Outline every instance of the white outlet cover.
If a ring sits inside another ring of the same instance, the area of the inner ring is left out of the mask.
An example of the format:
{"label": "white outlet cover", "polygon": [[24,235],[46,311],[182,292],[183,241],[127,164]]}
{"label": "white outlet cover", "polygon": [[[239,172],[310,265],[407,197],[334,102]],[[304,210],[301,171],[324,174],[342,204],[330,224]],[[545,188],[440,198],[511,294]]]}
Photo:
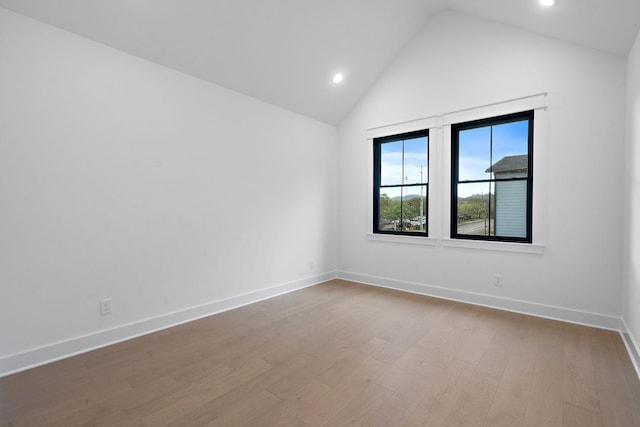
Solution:
{"label": "white outlet cover", "polygon": [[104,299],[100,301],[100,310],[101,314],[110,314],[112,311],[112,300],[110,299]]}

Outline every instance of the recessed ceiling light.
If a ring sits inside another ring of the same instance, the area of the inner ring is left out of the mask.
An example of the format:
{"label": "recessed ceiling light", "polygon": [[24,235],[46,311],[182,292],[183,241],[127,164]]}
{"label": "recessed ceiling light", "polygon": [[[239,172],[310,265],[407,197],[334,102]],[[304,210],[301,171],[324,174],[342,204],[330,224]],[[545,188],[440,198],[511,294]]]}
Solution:
{"label": "recessed ceiling light", "polygon": [[555,0],[538,0],[539,3],[544,6],[552,6],[556,5],[557,1]]}
{"label": "recessed ceiling light", "polygon": [[336,73],[333,77],[332,82],[335,84],[339,84],[343,81],[344,77],[343,73]]}

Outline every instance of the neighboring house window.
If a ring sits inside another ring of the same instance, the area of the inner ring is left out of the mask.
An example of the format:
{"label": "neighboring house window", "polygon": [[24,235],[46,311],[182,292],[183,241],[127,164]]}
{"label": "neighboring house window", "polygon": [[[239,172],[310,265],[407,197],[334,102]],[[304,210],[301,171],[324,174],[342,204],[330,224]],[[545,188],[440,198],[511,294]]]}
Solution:
{"label": "neighboring house window", "polygon": [[532,221],[533,111],[520,113],[452,125],[452,140],[451,237],[461,239],[489,240],[532,243]]}
{"label": "neighboring house window", "polygon": [[373,233],[380,233],[428,236],[428,219],[428,184],[429,170],[428,166],[429,138],[428,129],[378,138],[373,141],[374,156]]}

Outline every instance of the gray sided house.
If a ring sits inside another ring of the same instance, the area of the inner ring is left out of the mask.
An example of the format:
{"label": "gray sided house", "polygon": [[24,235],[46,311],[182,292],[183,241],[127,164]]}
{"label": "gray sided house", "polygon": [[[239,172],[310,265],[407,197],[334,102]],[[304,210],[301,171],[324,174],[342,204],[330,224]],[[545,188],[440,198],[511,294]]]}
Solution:
{"label": "gray sided house", "polygon": [[[514,181],[500,181],[495,183],[495,232],[497,236],[514,237],[526,237],[527,190],[527,180],[516,180]],[[526,178],[528,170],[528,155],[522,155],[506,156],[494,164],[491,168],[486,170],[486,172],[493,172],[495,179]]]}

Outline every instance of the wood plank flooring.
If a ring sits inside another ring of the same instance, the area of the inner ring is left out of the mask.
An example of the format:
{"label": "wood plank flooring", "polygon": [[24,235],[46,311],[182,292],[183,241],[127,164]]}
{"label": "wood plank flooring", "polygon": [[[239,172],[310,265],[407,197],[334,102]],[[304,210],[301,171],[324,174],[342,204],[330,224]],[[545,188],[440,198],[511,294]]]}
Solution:
{"label": "wood plank flooring", "polygon": [[406,426],[640,426],[640,385],[618,333],[335,280],[322,284],[0,379],[0,426],[34,426]]}

